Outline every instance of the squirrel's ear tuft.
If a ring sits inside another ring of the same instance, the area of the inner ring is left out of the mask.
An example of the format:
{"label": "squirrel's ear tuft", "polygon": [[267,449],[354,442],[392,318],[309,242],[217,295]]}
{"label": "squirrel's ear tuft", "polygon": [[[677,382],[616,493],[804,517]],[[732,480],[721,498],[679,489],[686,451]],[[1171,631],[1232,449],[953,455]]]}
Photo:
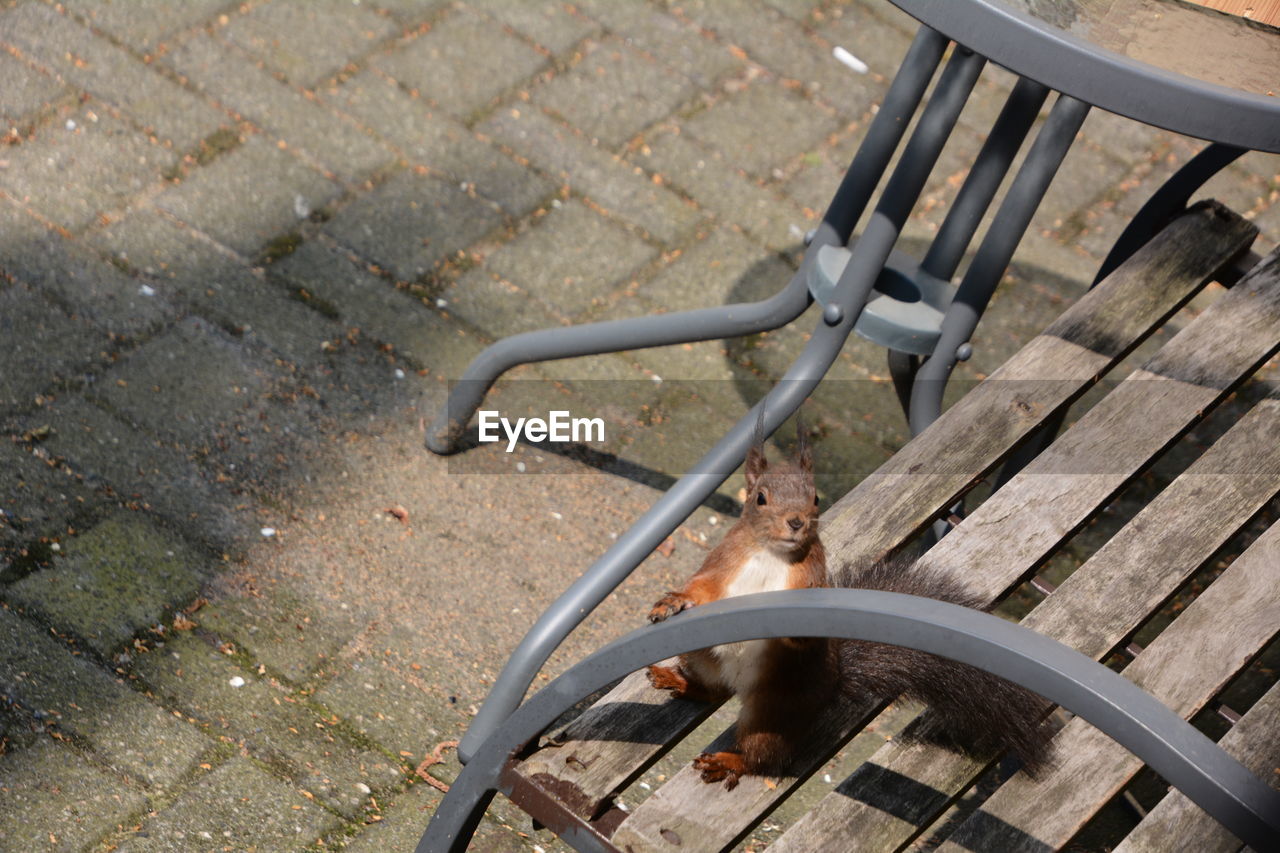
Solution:
{"label": "squirrel's ear tuft", "polygon": [[752,443],[746,455],[745,466],[746,487],[749,492],[754,490],[757,481],[767,468],[768,464],[764,452],[764,409],[762,405],[756,421]]}
{"label": "squirrel's ear tuft", "polygon": [[796,462],[801,469],[808,473],[812,473],[813,466],[811,445],[809,439],[809,433],[802,419],[798,414],[797,419],[797,431]]}

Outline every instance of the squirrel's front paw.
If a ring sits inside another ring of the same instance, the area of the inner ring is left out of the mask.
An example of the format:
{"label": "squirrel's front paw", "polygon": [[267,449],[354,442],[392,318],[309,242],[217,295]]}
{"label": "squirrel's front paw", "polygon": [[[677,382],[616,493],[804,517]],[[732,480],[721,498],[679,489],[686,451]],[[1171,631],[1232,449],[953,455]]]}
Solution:
{"label": "squirrel's front paw", "polygon": [[700,771],[702,780],[708,783],[724,781],[726,790],[733,790],[738,784],[739,778],[745,774],[745,765],[742,757],[739,753],[723,752],[701,754],[694,759],[693,764],[694,769]]}
{"label": "squirrel's front paw", "polygon": [[648,678],[652,686],[657,689],[670,691],[673,697],[681,698],[686,695],[689,685],[687,679],[677,670],[671,667],[651,665],[648,668]]}
{"label": "squirrel's front paw", "polygon": [[648,618],[651,623],[655,623],[663,621],[679,612],[694,606],[695,602],[683,593],[675,592],[668,592],[651,608]]}

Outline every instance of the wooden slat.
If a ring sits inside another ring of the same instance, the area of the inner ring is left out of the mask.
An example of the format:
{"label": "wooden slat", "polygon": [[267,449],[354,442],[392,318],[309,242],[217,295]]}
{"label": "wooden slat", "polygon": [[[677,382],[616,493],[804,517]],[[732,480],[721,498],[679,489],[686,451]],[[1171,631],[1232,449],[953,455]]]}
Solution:
{"label": "wooden slat", "polygon": [[708,717],[717,707],[706,703],[671,699],[668,693],[651,688],[645,671],[631,674],[575,720],[549,744],[521,763],[517,770],[520,775],[552,794],[569,810],[586,820],[593,820],[608,803],[613,794],[628,784],[665,751],[665,747],[677,741]]}
{"label": "wooden slat", "polygon": [[[1193,850],[1199,853],[1233,853],[1241,847],[1239,840],[1179,791],[1172,790],[1115,849],[1115,853],[1164,853],[1175,849]],[[1280,787],[1280,684],[1275,684],[1220,741],[1220,745],[1260,778],[1270,780],[1272,787]]]}
{"label": "wooden slat", "polygon": [[826,537],[852,558],[876,558],[895,548],[938,516],[1047,418],[1067,406],[1200,289],[1209,278],[1248,248],[1257,232],[1251,225],[1217,203],[1205,202],[1182,215],[996,371],[944,413],[942,417],[834,505],[822,519]]}
{"label": "wooden slat", "polygon": [[[927,522],[1055,410],[1067,404],[1168,315],[1228,260],[1243,250],[1252,239],[1251,229],[1222,207],[1209,204],[1181,218],[1152,243],[1167,239],[1150,254],[1137,254],[952,409],[939,422],[909,444],[824,517],[824,538],[830,550],[847,553],[852,539],[855,553],[881,552],[893,548]],[[631,843],[638,849],[720,850],[743,835],[866,721],[860,716],[832,729],[838,739],[798,761],[799,776],[770,781],[748,777],[732,792],[704,784],[690,766],[683,769],[623,822],[614,838],[620,847]],[[965,433],[954,442],[945,434],[949,428]],[[879,501],[902,507],[898,518]],[[866,512],[857,526],[851,526],[853,514]],[[727,733],[716,741],[727,744]]]}
{"label": "wooden slat", "polygon": [[[1280,491],[1280,398],[1261,401],[1024,619],[1023,623],[1098,660],[1106,656]],[[770,850],[791,853],[815,849],[820,840],[838,849],[897,850],[933,821],[986,767],[986,763],[911,740],[909,730],[904,737],[886,744],[782,836]],[[984,570],[1020,575],[1019,564],[1006,569],[1003,554]],[[1019,543],[1007,538],[1008,559],[1015,559]],[[934,548],[944,550],[953,537],[948,536]]]}
{"label": "wooden slat", "polygon": [[[1196,713],[1280,631],[1280,523],[1272,526],[1127,667],[1123,674],[1186,719]],[[1055,766],[1035,782],[1022,774],[1012,777],[939,848],[949,853],[977,850],[1040,851],[1062,847],[1143,767],[1142,762],[1081,718],[1073,719],[1056,737]]]}
{"label": "wooden slat", "polygon": [[[924,561],[975,573],[972,580],[985,595],[999,595],[1014,579],[1004,572],[976,571],[997,561],[1009,561],[1009,538],[1036,563],[1114,496],[1135,473],[1280,348],[1280,252],[1275,252],[1167,343],[1150,361],[1131,375],[951,533],[940,548],[931,549]],[[1021,512],[1028,505],[1036,507],[1033,513]]]}

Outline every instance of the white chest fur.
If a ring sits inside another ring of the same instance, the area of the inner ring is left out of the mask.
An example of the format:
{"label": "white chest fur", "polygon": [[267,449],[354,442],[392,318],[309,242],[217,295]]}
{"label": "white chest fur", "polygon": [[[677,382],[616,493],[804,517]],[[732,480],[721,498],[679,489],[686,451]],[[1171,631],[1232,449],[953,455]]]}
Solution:
{"label": "white chest fur", "polygon": [[[762,550],[750,558],[727,588],[725,597],[786,589],[790,570],[790,563],[769,550]],[[720,665],[720,681],[727,687],[738,693],[750,688],[758,673],[761,663],[760,658],[764,652],[768,640],[753,640],[745,642],[715,646],[712,650]]]}

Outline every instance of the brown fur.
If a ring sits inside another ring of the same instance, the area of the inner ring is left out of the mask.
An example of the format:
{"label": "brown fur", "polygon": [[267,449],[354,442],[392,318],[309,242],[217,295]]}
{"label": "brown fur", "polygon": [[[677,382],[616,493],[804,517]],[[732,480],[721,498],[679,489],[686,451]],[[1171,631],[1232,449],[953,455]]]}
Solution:
{"label": "brown fur", "polygon": [[[983,752],[1006,747],[1033,773],[1047,762],[1049,732],[1038,723],[1048,705],[1039,697],[996,677],[964,665],[913,650],[883,644],[820,638],[782,638],[760,641],[746,653],[751,675],[735,687],[732,654],[722,646],[681,655],[675,667],[651,666],[648,675],[653,686],[694,701],[719,702],[738,692],[742,705],[732,750],[700,754],[693,763],[705,782],[721,782],[732,790],[742,775],[779,775],[786,773],[817,719],[843,697],[892,699],[903,694],[928,703],[935,713],[923,733],[952,747]],[[974,608],[980,603],[961,585],[940,573],[909,569],[905,562],[879,563],[861,570],[842,569],[835,584],[828,575],[825,552],[818,535],[818,514],[810,450],[802,427],[796,459],[768,465],[759,436],[746,459],[747,497],[742,516],[682,589],[666,593],[650,610],[649,621],[662,621],[685,609],[742,593],[733,589],[752,573],[752,560],[768,553],[770,571],[785,572],[785,577],[770,575],[769,588],[790,589],[836,586],[883,590],[925,596]]]}

